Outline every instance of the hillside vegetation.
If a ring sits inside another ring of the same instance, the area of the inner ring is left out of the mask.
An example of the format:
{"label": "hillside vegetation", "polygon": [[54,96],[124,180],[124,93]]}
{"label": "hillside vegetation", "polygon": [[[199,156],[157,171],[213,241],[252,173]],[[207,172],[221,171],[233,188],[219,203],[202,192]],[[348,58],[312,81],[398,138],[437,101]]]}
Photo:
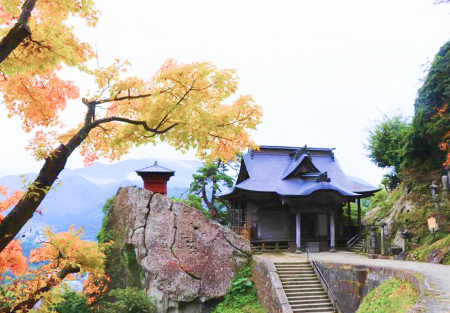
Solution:
{"label": "hillside vegetation", "polygon": [[418,294],[417,293],[409,282],[394,278],[381,284],[372,290],[365,296],[356,313],[401,313],[406,312],[414,305],[418,298]]}
{"label": "hillside vegetation", "polygon": [[[367,148],[372,161],[379,166],[389,170],[382,183],[390,194],[378,195],[371,207],[377,207],[373,216],[390,224],[390,243],[398,242],[398,231],[406,229],[411,233],[412,237],[409,243],[411,258],[423,261],[431,260],[437,263],[450,264],[450,257],[448,245],[450,241],[450,216],[449,195],[445,192],[441,177],[448,174],[446,169],[450,164],[450,101],[450,42],[446,42],[441,48],[432,62],[414,103],[415,113],[412,119],[400,116],[387,116],[370,130]],[[431,217],[436,217],[440,228],[436,236],[436,243],[428,228],[427,221]],[[433,182],[437,187],[437,196],[433,199],[430,188]]]}

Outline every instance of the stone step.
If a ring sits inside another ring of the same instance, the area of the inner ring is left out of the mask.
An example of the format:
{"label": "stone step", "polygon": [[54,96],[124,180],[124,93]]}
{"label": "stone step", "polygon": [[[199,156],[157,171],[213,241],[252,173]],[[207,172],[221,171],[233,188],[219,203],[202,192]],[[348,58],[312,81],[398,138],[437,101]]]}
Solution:
{"label": "stone step", "polygon": [[288,299],[290,304],[292,305],[299,304],[318,304],[325,303],[329,304],[328,298],[314,298],[310,299],[304,298],[302,299]]}
{"label": "stone step", "polygon": [[335,312],[333,307],[329,308],[292,308],[292,311],[294,311],[294,313],[326,313],[330,312],[334,313]]}
{"label": "stone step", "polygon": [[320,284],[320,288],[319,286],[310,287],[310,286],[305,287],[299,286],[291,286],[284,288],[284,287],[282,288],[286,291],[284,292],[298,292],[315,291],[323,291],[323,288]]}
{"label": "stone step", "polygon": [[306,271],[305,269],[305,271],[287,272],[281,272],[277,271],[278,275],[281,276],[291,276],[308,275],[315,275],[315,272],[311,270]]}
{"label": "stone step", "polygon": [[283,287],[285,286],[288,287],[296,285],[294,286],[316,286],[321,285],[319,280],[310,280],[308,281],[300,281],[286,282],[282,282]]}
{"label": "stone step", "polygon": [[327,293],[322,289],[323,290],[311,290],[307,291],[301,290],[303,291],[288,290],[285,292],[287,297],[299,297],[306,296],[304,297],[311,296],[320,296],[324,295],[328,297]]}
{"label": "stone step", "polygon": [[305,300],[312,299],[316,299],[313,297],[316,297],[318,299],[324,299],[322,298],[328,299],[328,295],[322,291],[318,290],[320,291],[313,291],[307,294],[305,294],[305,291],[287,291],[286,295],[289,301],[294,300],[307,299]]}
{"label": "stone step", "polygon": [[323,301],[321,302],[313,303],[291,304],[291,308],[293,309],[302,308],[333,308],[332,304],[328,301],[327,302]]}
{"label": "stone step", "polygon": [[295,266],[293,267],[302,266],[312,266],[309,263],[305,262],[298,262],[296,263],[276,263],[275,266],[278,267],[284,267]]}
{"label": "stone step", "polygon": [[315,275],[315,273],[313,272],[308,272],[292,273],[278,273],[277,271],[278,276],[281,277],[304,277],[310,275]]}
{"label": "stone step", "polygon": [[280,279],[283,283],[283,281],[289,282],[287,281],[293,281],[305,279],[311,279],[316,278],[316,276],[311,274],[307,274],[309,275],[299,275],[288,277],[280,277]]}
{"label": "stone step", "polygon": [[279,279],[283,282],[290,283],[295,281],[301,283],[318,282],[319,282],[319,279],[316,277],[312,276],[310,277],[306,277],[294,279],[289,279],[287,280],[283,278],[284,279]]}
{"label": "stone step", "polygon": [[310,265],[310,263],[308,262],[274,262],[275,266],[284,265]]}
{"label": "stone step", "polygon": [[304,267],[305,268],[284,268],[286,269],[280,268],[275,268],[278,270],[276,271],[282,273],[297,272],[306,272],[314,270],[312,268],[308,268]]}
{"label": "stone step", "polygon": [[306,266],[308,267],[312,266],[308,263],[302,263],[298,262],[300,263],[286,263],[276,264],[274,265],[278,268],[289,267],[302,267]]}
{"label": "stone step", "polygon": [[276,270],[279,271],[306,271],[314,269],[311,267],[302,266],[300,267],[301,266],[293,268],[291,267],[276,267]]}

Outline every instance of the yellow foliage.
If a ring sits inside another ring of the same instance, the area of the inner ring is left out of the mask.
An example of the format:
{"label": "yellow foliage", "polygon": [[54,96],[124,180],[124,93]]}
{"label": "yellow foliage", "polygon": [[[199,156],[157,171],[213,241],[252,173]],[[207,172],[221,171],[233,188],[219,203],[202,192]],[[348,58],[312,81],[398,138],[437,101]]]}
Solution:
{"label": "yellow foliage", "polygon": [[[89,242],[81,240],[83,232],[81,228],[76,231],[72,226],[68,232],[53,233],[50,228],[46,228],[44,232],[46,240],[39,248],[31,251],[29,261],[30,263],[37,262],[43,262],[39,268],[35,269],[27,268],[26,260],[22,260],[25,265],[21,272],[21,276],[16,276],[11,282],[3,285],[3,293],[0,294],[0,302],[5,304],[12,310],[18,310],[23,309],[25,313],[31,309],[37,300],[41,300],[40,307],[34,312],[50,312],[49,307],[61,301],[61,294],[65,288],[59,287],[64,280],[76,279],[76,275],[89,273],[89,279],[93,284],[97,281],[101,282],[107,280],[104,270],[105,256],[103,252],[107,245],[100,245],[95,242]],[[92,289],[88,290],[92,293],[104,292],[104,289]],[[21,250],[12,252],[11,255],[21,255]],[[17,249],[16,241],[12,241],[13,245],[9,244],[8,247],[12,246]],[[5,250],[0,255],[0,267],[2,264],[2,255]],[[10,269],[15,270],[11,266]]]}

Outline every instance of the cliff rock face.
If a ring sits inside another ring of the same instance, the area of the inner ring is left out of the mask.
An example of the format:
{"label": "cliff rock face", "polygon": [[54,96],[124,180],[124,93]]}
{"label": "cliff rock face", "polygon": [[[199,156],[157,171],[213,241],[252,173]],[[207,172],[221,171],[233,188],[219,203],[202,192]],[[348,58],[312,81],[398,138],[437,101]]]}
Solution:
{"label": "cliff rock face", "polygon": [[137,260],[145,272],[145,283],[147,294],[156,299],[160,312],[174,313],[179,312],[200,313],[208,311],[208,303],[225,295],[236,270],[246,261],[251,252],[249,242],[223,226],[208,221],[201,212],[184,204],[173,202],[166,197],[141,188],[129,187],[119,189],[114,202],[108,214],[110,229],[117,234],[124,244],[133,244]]}

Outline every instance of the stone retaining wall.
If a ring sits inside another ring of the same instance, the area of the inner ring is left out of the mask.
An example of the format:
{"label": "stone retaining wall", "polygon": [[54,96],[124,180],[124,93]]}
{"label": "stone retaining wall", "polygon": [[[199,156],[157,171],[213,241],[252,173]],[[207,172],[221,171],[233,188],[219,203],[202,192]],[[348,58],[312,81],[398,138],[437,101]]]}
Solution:
{"label": "stone retaining wall", "polygon": [[285,293],[273,262],[260,256],[253,256],[252,268],[253,274],[253,281],[257,289],[258,297],[262,305],[268,313],[293,313]]}
{"label": "stone retaining wall", "polygon": [[419,274],[408,271],[389,268],[377,267],[372,267],[348,264],[318,262],[317,264],[345,313],[354,313],[357,309],[362,299],[369,291],[393,277],[408,280],[418,292],[419,296],[418,302],[407,313],[420,312],[425,312],[423,305],[424,293],[426,288],[423,284],[423,279]]}

